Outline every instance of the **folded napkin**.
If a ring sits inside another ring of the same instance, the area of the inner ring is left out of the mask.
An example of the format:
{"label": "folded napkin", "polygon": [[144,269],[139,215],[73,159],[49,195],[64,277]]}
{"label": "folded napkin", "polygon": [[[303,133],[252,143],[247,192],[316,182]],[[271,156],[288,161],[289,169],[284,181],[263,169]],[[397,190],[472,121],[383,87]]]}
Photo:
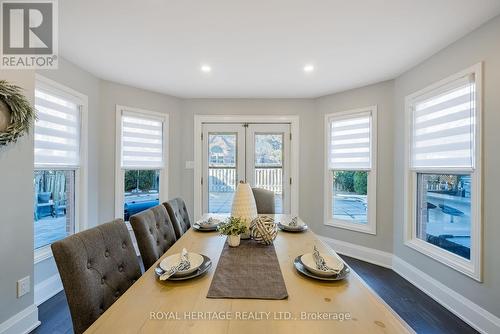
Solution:
{"label": "folded napkin", "polygon": [[218,219],[211,217],[206,220],[205,220],[198,222],[198,225],[202,227],[207,226],[211,226],[219,224],[221,222]]}
{"label": "folded napkin", "polygon": [[167,270],[161,275],[159,279],[162,280],[166,280],[173,275],[179,271],[185,270],[189,269],[191,265],[189,259],[188,253],[185,247],[183,249],[180,256],[180,262],[178,265],[174,266]]}
{"label": "folded napkin", "polygon": [[298,216],[297,218],[296,216],[292,218],[288,225],[288,226],[293,227],[298,227]]}
{"label": "folded napkin", "polygon": [[329,265],[328,267],[325,260],[321,255],[315,245],[314,247],[313,256],[316,264],[316,268],[323,271],[328,272],[338,273],[339,271],[329,267]]}

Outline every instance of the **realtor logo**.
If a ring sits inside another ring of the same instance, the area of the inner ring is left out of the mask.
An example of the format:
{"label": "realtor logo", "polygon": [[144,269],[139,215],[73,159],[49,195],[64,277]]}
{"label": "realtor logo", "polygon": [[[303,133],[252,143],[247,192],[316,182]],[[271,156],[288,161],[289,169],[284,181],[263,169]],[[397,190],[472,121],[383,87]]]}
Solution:
{"label": "realtor logo", "polygon": [[53,69],[57,68],[57,52],[58,47],[57,34],[58,30],[57,23],[57,0],[7,1],[9,0],[0,1],[1,5],[1,17],[2,21],[1,28],[1,64],[0,68],[7,69]]}

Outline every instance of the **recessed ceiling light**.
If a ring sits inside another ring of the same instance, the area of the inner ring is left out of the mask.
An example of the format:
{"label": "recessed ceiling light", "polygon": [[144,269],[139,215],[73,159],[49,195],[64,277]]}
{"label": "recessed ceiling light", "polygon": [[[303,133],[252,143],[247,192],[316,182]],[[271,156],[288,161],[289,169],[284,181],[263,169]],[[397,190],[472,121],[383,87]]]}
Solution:
{"label": "recessed ceiling light", "polygon": [[314,71],[315,68],[314,65],[308,64],[306,65],[305,65],[303,69],[304,71],[304,72],[308,73]]}
{"label": "recessed ceiling light", "polygon": [[211,72],[212,68],[208,65],[202,65],[200,69],[201,69],[202,72],[207,73]]}

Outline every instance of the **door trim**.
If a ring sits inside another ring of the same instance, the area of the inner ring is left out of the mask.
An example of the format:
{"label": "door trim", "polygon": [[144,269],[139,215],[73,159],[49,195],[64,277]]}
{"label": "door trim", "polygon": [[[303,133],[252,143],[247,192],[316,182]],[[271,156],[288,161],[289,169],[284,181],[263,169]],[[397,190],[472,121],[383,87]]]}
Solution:
{"label": "door trim", "polygon": [[283,133],[282,164],[282,190],[283,194],[282,201],[282,213],[289,213],[291,204],[290,202],[291,186],[289,181],[291,177],[290,170],[290,154],[291,150],[290,143],[290,123],[274,123],[260,124],[250,123],[246,129],[246,154],[247,158],[246,165],[246,180],[250,185],[255,186],[256,181],[254,177],[255,175],[255,135],[262,133],[269,134],[278,133]]}
{"label": "door trim", "polygon": [[201,218],[202,214],[202,188],[201,181],[203,172],[202,169],[202,123],[290,123],[291,142],[290,149],[290,175],[292,182],[290,189],[291,196],[290,201],[290,211],[292,215],[299,216],[299,181],[299,145],[300,141],[299,134],[300,117],[297,115],[204,115],[194,114],[194,177],[193,181],[194,187],[193,191],[194,199],[194,219],[197,220]]}

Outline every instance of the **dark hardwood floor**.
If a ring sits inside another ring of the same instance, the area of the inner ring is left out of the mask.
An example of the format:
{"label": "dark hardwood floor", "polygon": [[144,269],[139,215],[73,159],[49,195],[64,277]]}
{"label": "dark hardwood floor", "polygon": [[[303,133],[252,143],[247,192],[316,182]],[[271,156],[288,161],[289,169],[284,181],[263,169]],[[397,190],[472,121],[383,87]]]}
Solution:
{"label": "dark hardwood floor", "polygon": [[356,259],[341,255],[341,256],[348,264],[385,302],[419,334],[444,333],[457,334],[478,333],[477,331],[410,283],[392,270],[375,265]]}
{"label": "dark hardwood floor", "polygon": [[[349,266],[359,274],[375,292],[419,334],[448,333],[458,334],[479,333],[468,325],[393,271],[389,269],[378,266],[346,256],[342,256]],[[61,334],[72,333],[72,325],[69,310],[64,292],[61,292],[39,306],[39,318],[42,324],[32,333],[41,334]]]}
{"label": "dark hardwood floor", "polygon": [[44,334],[69,334],[73,333],[73,328],[69,309],[64,291],[62,291],[42,304],[38,307],[39,313],[39,319],[42,324],[31,333]]}

